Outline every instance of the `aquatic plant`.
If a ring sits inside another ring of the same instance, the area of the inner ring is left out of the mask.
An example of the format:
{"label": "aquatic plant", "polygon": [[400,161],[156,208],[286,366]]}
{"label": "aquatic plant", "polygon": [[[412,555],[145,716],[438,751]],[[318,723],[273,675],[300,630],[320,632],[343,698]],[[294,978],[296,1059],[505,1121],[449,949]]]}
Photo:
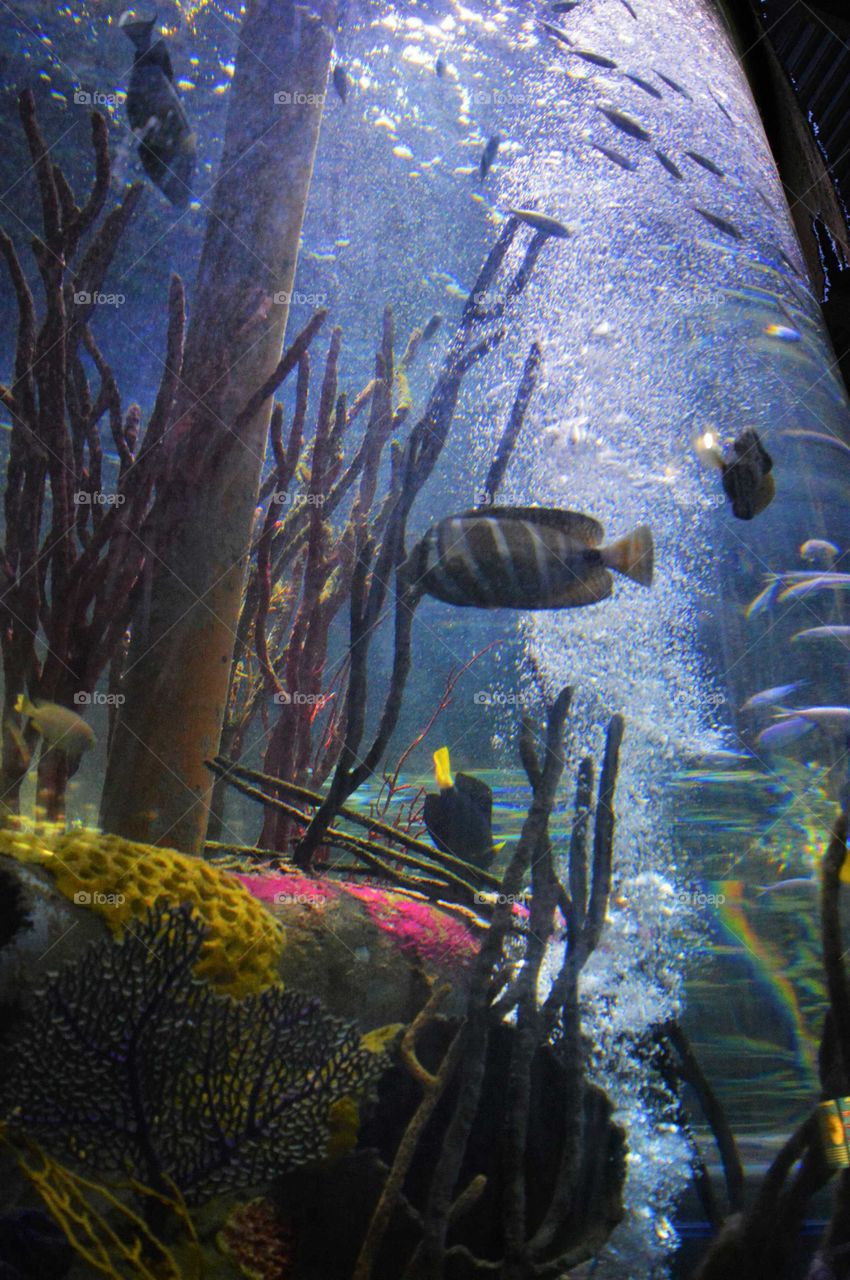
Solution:
{"label": "aquatic plant", "polygon": [[323,1154],[337,1102],[358,1098],[385,1066],[382,1046],[372,1049],[353,1028],[325,1014],[315,1000],[274,987],[236,1002],[193,977],[206,938],[203,923],[190,908],[156,908],[119,942],[96,943],[57,974],[33,1000],[0,1083],[2,1111],[12,1130],[42,1142],[50,1155],[61,1154],[98,1173],[129,1173],[156,1192],[167,1193],[173,1183],[189,1203],[267,1180]]}
{"label": "aquatic plant", "polygon": [[[476,959],[465,1015],[460,1021],[441,1019],[440,1006],[447,989],[437,990],[405,1033],[393,1081],[382,1082],[382,1103],[362,1142],[375,1145],[386,1164],[376,1191],[357,1200],[368,1221],[355,1245],[349,1232],[312,1246],[310,1261],[316,1274],[360,1280],[415,1280],[492,1275],[513,1280],[560,1276],[598,1252],[622,1214],[622,1190],[625,1177],[624,1138],[605,1093],[587,1080],[577,989],[580,972],[598,942],[607,907],[614,833],[614,792],[623,722],[618,715],[609,723],[606,750],[598,791],[590,759],[581,762],[566,877],[558,878],[548,824],[564,768],[564,729],[571,695],[566,689],[549,711],[543,760],[538,759],[531,720],[523,724],[521,752],[533,799]],[[563,926],[568,940],[547,995],[541,993],[542,966]],[[529,929],[516,939],[515,906],[529,887],[531,891]],[[364,1185],[363,1151],[350,1158],[349,1176]],[[325,1185],[345,1195],[345,1169]],[[325,1184],[312,1186],[309,1206],[321,1200]],[[287,1204],[293,1181],[285,1178],[280,1193]]]}
{"label": "aquatic plant", "polygon": [[[0,608],[4,680],[3,741],[0,794],[6,812],[18,812],[20,789],[38,735],[31,723],[22,733],[15,705],[19,694],[79,709],[118,650],[131,616],[133,592],[145,556],[142,533],[152,497],[163,438],[181,368],[184,300],[181,280],[172,277],[167,346],[155,407],[143,432],[139,406],[124,408],[116,380],[90,329],[115,251],[143,193],[140,184],[128,189],[120,204],[102,217],[111,185],[106,119],[95,111],[90,120],[95,172],[89,197],[79,206],[39,129],[32,92],[22,92],[18,106],[37,184],[43,231],[32,243],[44,297],[40,316],[12,239],[0,231],[0,250],[16,293],[18,321],[13,383],[0,387],[0,398],[10,417],[11,429],[5,491]],[[69,764],[60,750],[43,750],[39,765],[39,801],[50,817],[61,813]],[[99,431],[106,416],[119,460],[114,492],[110,492]]]}
{"label": "aquatic plant", "polygon": [[237,997],[256,992],[278,981],[277,965],[284,940],[284,929],[235,877],[198,859],[167,849],[139,844],[83,828],[67,833],[52,824],[41,824],[36,831],[0,830],[0,851],[22,862],[36,862],[51,872],[57,890],[71,901],[99,913],[115,936],[121,936],[137,922],[146,918],[151,905],[190,906],[197,914],[205,933],[194,975],[211,983],[218,991]]}

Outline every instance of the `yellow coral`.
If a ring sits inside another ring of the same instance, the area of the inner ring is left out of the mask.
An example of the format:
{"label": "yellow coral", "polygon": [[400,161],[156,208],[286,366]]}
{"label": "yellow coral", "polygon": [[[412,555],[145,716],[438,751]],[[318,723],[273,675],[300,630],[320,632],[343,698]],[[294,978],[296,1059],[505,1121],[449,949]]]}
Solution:
{"label": "yellow coral", "polygon": [[240,998],[278,981],[277,966],[283,942],[283,927],[234,876],[199,859],[171,850],[129,841],[90,829],[78,829],[67,833],[57,824],[42,824],[33,830],[0,830],[0,853],[48,867],[59,891],[70,900],[100,913],[114,934],[119,936],[130,920],[142,918],[155,903],[190,904],[203,921],[208,931],[195,972],[222,992]]}

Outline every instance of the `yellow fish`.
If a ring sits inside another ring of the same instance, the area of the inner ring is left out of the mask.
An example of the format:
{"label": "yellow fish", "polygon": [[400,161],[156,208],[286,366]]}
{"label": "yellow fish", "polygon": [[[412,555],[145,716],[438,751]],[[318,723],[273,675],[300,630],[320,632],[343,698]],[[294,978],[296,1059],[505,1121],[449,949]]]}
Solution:
{"label": "yellow fish", "polygon": [[16,699],[15,710],[30,719],[49,747],[64,753],[70,763],[78,763],[83,753],[94,745],[96,738],[92,728],[77,713],[66,707],[50,702],[35,704],[22,694]]}

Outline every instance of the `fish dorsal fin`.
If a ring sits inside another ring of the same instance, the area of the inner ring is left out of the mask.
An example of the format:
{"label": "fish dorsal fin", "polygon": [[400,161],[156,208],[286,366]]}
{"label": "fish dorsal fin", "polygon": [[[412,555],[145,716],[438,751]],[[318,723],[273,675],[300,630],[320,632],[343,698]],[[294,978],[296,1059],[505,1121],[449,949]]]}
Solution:
{"label": "fish dorsal fin", "polygon": [[455,776],[455,789],[460,792],[474,804],[479,811],[489,818],[492,812],[492,790],[487,784],[477,777],[458,772]]}
{"label": "fish dorsal fin", "polygon": [[556,508],[500,506],[479,506],[463,513],[460,518],[486,517],[502,521],[517,520],[557,529],[581,542],[591,546],[601,545],[604,534],[603,526],[593,518],[582,513]]}

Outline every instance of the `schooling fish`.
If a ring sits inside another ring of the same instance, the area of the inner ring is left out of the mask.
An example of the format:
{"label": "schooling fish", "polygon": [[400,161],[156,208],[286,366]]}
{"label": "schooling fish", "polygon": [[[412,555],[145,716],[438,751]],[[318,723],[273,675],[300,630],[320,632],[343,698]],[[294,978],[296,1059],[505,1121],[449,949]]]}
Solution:
{"label": "schooling fish", "polygon": [[785,708],[782,713],[783,720],[791,718],[808,721],[825,729],[847,730],[850,726],[850,707],[844,706],[812,706],[805,708]]}
{"label": "schooling fish", "polygon": [[793,741],[809,732],[815,727],[813,722],[800,717],[793,717],[773,724],[759,733],[756,739],[756,743],[759,747],[771,749],[783,746],[787,743]]}
{"label": "schooling fish", "polygon": [[726,174],[713,161],[694,150],[688,150],[684,153],[701,167],[716,176],[724,178]]}
{"label": "schooling fish", "polygon": [[781,431],[784,436],[801,439],[807,439],[814,443],[819,443],[835,448],[844,453],[850,455],[850,446],[838,437],[828,433],[802,428],[791,428]]}
{"label": "schooling fish", "polygon": [[636,169],[636,162],[627,156],[613,148],[591,142],[591,146],[622,169],[629,171]]}
{"label": "schooling fish", "polygon": [[655,155],[665,170],[674,178],[680,181],[683,181],[683,175],[675,163],[660,149],[655,149]]}
{"label": "schooling fish", "polygon": [[792,638],[792,642],[800,640],[830,639],[838,641],[843,644],[850,644],[850,626],[842,625],[826,625],[803,630],[797,633]]}
{"label": "schooling fish", "polygon": [[96,739],[93,730],[78,714],[66,707],[51,702],[33,703],[22,693],[16,700],[15,711],[29,718],[49,747],[63,753],[70,764],[78,764],[83,753],[94,745]]}
{"label": "schooling fish", "polygon": [[652,84],[633,73],[625,73],[625,77],[647,94],[658,100],[662,100],[664,95]]}
{"label": "schooling fish", "polygon": [[424,327],[422,333],[422,340],[427,341],[434,336],[441,326],[443,318],[440,313],[435,313],[429,320]]}
{"label": "schooling fish", "polygon": [[803,680],[784,685],[772,687],[761,691],[751,696],[741,707],[742,712],[780,703],[785,698],[791,695],[805,683]]}
{"label": "schooling fish", "polygon": [[732,222],[721,216],[695,205],[694,210],[711,225],[725,234],[737,240],[742,240],[743,236],[736,226]]}
{"label": "schooling fish", "polygon": [[775,496],[775,485],[772,473],[773,463],[755,430],[747,429],[733,442],[729,455],[724,456],[717,446],[713,434],[709,431],[696,442],[697,452],[701,458],[721,471],[723,488],[731,504],[733,513],[738,519],[749,520],[766,508]]}
{"label": "schooling fish", "polygon": [[141,22],[130,9],[119,19],[119,25],[133,44],[136,54],[130,76],[126,101],[127,116],[132,130],[141,137],[138,153],[145,172],[173,205],[183,208],[190,200],[196,150],[196,140],[175,87],[173,68],[165,42],[160,38],[152,43],[151,36],[158,17]]}
{"label": "schooling fish", "polygon": [[613,588],[612,569],[649,588],[653,574],[653,542],[650,529],[644,525],[610,545],[602,546],[603,528],[595,519],[576,512],[547,508],[489,506],[475,509],[444,519],[430,529],[412,552],[408,564],[413,579],[425,593],[456,606],[481,608],[556,609],[589,605],[609,597]]}
{"label": "schooling fish", "polygon": [[820,560],[829,565],[833,563],[840,553],[839,547],[830,541],[822,539],[808,539],[801,545],[799,553],[803,561],[811,561]]}
{"label": "schooling fish", "polygon": [[692,101],[691,96],[686,89],[671,78],[655,68],[655,74],[659,76],[668,86],[676,92],[690,101]]}
{"label": "schooling fish", "polygon": [[607,107],[601,106],[597,108],[612,124],[630,137],[643,141],[649,140],[650,134],[637,120],[623,112]]}
{"label": "schooling fish", "polygon": [[490,170],[498,152],[501,141],[500,135],[496,134],[489,138],[482,153],[479,166],[479,174],[481,181],[485,180]]}
{"label": "schooling fish", "polygon": [[574,8],[578,7],[579,0],[557,0],[551,6],[551,11],[559,14],[571,12]]}
{"label": "schooling fish", "polygon": [[437,849],[483,868],[489,866],[495,854],[503,845],[494,846],[492,831],[492,790],[487,784],[471,775],[459,773],[452,779],[448,747],[443,747],[434,753],[435,777],[440,794],[426,794],[423,815],[426,828]]}
{"label": "schooling fish", "polygon": [[574,233],[572,228],[549,216],[532,210],[511,207],[507,210],[510,214],[531,227],[535,230],[557,238],[568,238]]}
{"label": "schooling fish", "polygon": [[629,2],[629,0],[620,0],[620,2],[634,20],[637,20],[637,14],[632,6]]}
{"label": "schooling fish", "polygon": [[343,63],[337,62],[333,69],[332,78],[333,85],[336,92],[343,104],[346,104],[351,81]]}
{"label": "schooling fish", "polygon": [[559,26],[544,19],[538,19],[539,25],[553,38],[572,49],[574,43],[571,37]]}
{"label": "schooling fish", "polygon": [[744,617],[749,620],[772,606],[781,587],[781,578],[775,577],[770,580],[768,584],[746,608]]}
{"label": "schooling fish", "polygon": [[823,590],[845,590],[850,589],[850,574],[834,572],[826,572],[818,573],[814,572],[802,576],[790,585],[784,586],[778,598],[779,603],[801,599]]}
{"label": "schooling fish", "polygon": [[603,55],[599,55],[592,51],[573,48],[572,51],[575,56],[579,57],[588,62],[606,69],[616,69],[617,63],[611,59]]}
{"label": "schooling fish", "polygon": [[438,78],[442,79],[445,75],[447,64],[444,56],[441,52],[437,57],[435,63],[435,72]]}

